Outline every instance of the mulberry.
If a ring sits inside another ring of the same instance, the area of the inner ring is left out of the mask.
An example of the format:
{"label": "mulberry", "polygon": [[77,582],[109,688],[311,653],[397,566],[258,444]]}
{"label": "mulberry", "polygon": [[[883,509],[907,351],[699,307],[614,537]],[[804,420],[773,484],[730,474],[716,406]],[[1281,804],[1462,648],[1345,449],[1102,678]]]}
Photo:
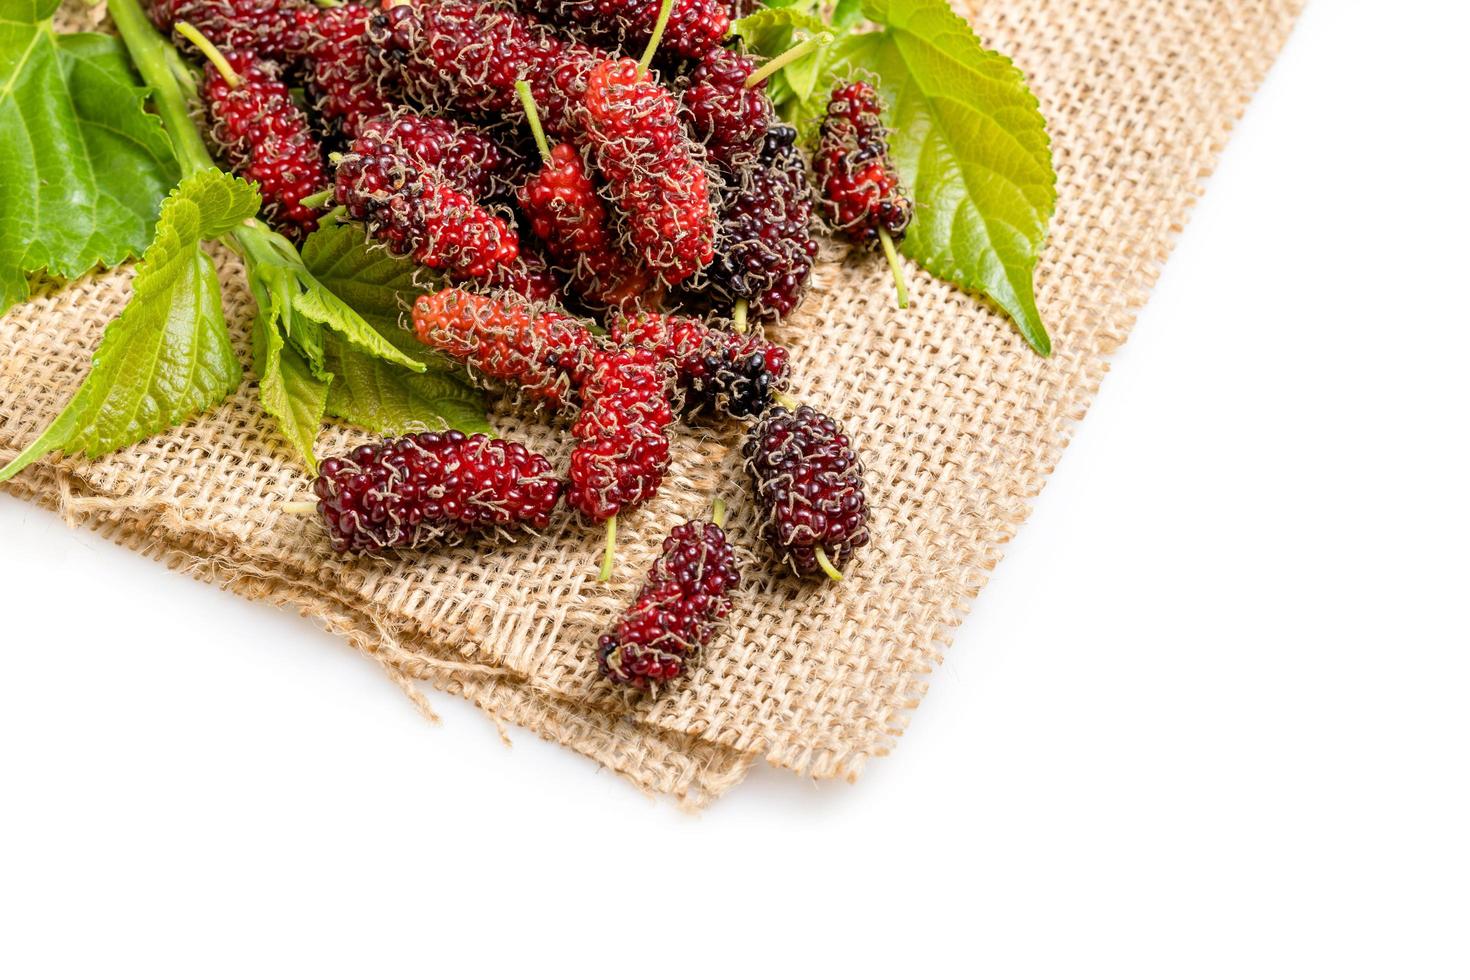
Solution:
{"label": "mulberry", "polygon": [[804,162],[796,145],[796,129],[779,123],[767,131],[756,165],[746,175],[742,184],[729,196],[721,214],[715,258],[702,285],[702,294],[726,307],[748,305],[749,314],[757,319],[781,319],[793,312],[804,294],[819,247],[811,232],[812,196]]}
{"label": "mulberry", "polygon": [[851,82],[833,89],[820,132],[820,143],[813,161],[825,216],[831,225],[860,243],[873,247],[884,233],[895,242],[902,240],[912,216],[912,203],[900,193],[898,176],[889,158],[887,131],[881,120],[882,102],[876,90],[868,82]]}
{"label": "mulberry", "polygon": [[570,143],[560,143],[548,149],[527,84],[522,81],[523,97],[543,158],[543,167],[529,178],[517,193],[522,212],[534,234],[543,241],[553,260],[567,271],[570,287],[586,305],[598,309],[609,308],[632,314],[640,306],[658,302],[654,278],[628,260],[619,249],[613,236],[608,215],[582,157]]}
{"label": "mulberry", "polygon": [[564,487],[547,460],[518,443],[452,431],[416,434],[359,447],[346,456],[325,459],[313,487],[335,551],[372,552],[398,547],[414,547],[488,528],[514,525],[545,529]]}
{"label": "mulberry", "polygon": [[641,72],[639,64],[629,59],[602,62],[589,73],[584,108],[586,135],[593,159],[606,182],[609,196],[623,214],[635,256],[671,286],[707,267],[714,255],[715,218],[710,195],[709,176],[678,120],[678,103],[670,93]]}
{"label": "mulberry", "polygon": [[517,12],[490,4],[452,0],[440,4],[413,0],[379,12],[369,21],[368,40],[378,54],[379,69],[385,81],[419,105],[481,117],[495,117],[519,110],[514,84],[520,78],[538,79],[555,69],[568,44]]}
{"label": "mulberry", "polygon": [[479,170],[456,171],[451,161],[428,162],[417,155],[421,147],[403,132],[397,121],[381,118],[368,124],[336,167],[336,200],[353,219],[366,221],[370,233],[396,254],[410,256],[427,268],[444,271],[454,279],[492,283],[514,266],[519,251],[516,234],[506,221],[477,204],[474,193],[459,189],[478,180]]}
{"label": "mulberry", "polygon": [[693,132],[703,140],[711,157],[733,173],[741,173],[750,167],[761,147],[763,137],[772,122],[774,111],[766,92],[766,80],[748,87],[746,83],[758,66],[754,59],[722,47],[715,47],[704,55],[689,76],[689,83],[681,95],[684,113]]}
{"label": "mulberry", "polygon": [[179,22],[175,29],[198,44],[211,61],[203,80],[203,100],[209,123],[209,137],[221,159],[232,172],[259,185],[264,216],[273,227],[297,241],[316,228],[319,212],[302,201],[329,186],[321,149],[303,112],[295,106],[276,66],[246,50],[223,54],[186,22]]}
{"label": "mulberry", "polygon": [[230,53],[250,52],[292,67],[306,55],[320,9],[306,0],[151,0],[147,5],[150,18],[159,29],[167,33],[177,23],[190,23],[211,43]]}
{"label": "mulberry", "polygon": [[630,607],[621,616],[611,632],[599,638],[596,657],[600,673],[614,683],[648,691],[677,678],[684,672],[687,662],[706,648],[719,624],[728,618],[733,608],[732,594],[740,585],[740,575],[734,552],[720,525],[720,507],[716,503],[716,521],[692,521],[674,528],[663,543],[663,552],[650,569],[647,580]]}
{"label": "mulberry", "polygon": [[372,7],[358,3],[348,3],[338,7],[323,9],[317,19],[316,29],[308,44],[309,68],[308,86],[318,112],[324,121],[350,140],[358,136],[368,121],[391,110],[391,102],[382,88],[375,70],[375,55],[368,43],[366,35],[369,19],[375,14]]}
{"label": "mulberry", "polygon": [[414,332],[420,341],[469,366],[479,377],[517,387],[529,398],[558,407],[567,404],[591,375],[594,353],[602,343],[587,330],[585,322],[507,291],[489,296],[448,289],[418,298],[412,316]]}
{"label": "mulberry", "polygon": [[752,333],[734,333],[709,327],[697,319],[665,314],[645,314],[613,324],[612,337],[618,344],[648,348],[673,365],[687,412],[705,408],[738,419],[756,418],[769,407],[776,393],[788,388],[788,351]]}
{"label": "mulberry", "polygon": [[841,571],[856,550],[869,543],[868,512],[861,464],[847,437],[834,420],[806,405],[793,412],[780,407],[772,409],[750,432],[743,446],[745,464],[762,517],[762,535],[780,558],[802,575],[820,568],[831,578],[841,579]]}
{"label": "mulberry", "polygon": [[568,503],[592,521],[605,521],[655,495],[671,461],[668,431],[674,416],[672,368],[652,350],[633,348],[596,351],[593,355],[591,371],[580,390],[581,409],[571,429],[577,443],[570,458]]}
{"label": "mulberry", "polygon": [[[593,41],[619,47],[628,52],[640,51],[652,39],[662,5],[661,0],[597,0],[593,3],[574,0],[529,0],[526,6],[541,17],[572,29]],[[687,58],[697,59],[719,45],[729,31],[731,10],[729,0],[675,0],[660,42],[663,49]]]}

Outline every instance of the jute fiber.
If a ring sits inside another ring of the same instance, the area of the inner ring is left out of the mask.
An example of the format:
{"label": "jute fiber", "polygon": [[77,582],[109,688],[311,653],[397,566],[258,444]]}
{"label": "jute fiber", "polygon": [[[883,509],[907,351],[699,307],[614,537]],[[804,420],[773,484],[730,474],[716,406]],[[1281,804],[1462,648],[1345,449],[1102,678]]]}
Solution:
{"label": "jute fiber", "polygon": [[[730,788],[760,759],[819,778],[856,778],[869,758],[888,752],[925,691],[925,680],[1053,468],[1144,300],[1233,125],[1286,38],[1300,0],[976,0],[963,6],[986,44],[1011,55],[1028,75],[1049,123],[1059,180],[1059,206],[1037,279],[1040,305],[1057,349],[1049,360],[1031,354],[1007,322],[982,302],[909,266],[912,306],[898,312],[882,261],[855,255],[825,261],[804,309],[774,335],[793,350],[797,395],[845,421],[868,465],[873,541],[841,585],[797,581],[770,568],[756,539],[733,429],[679,429],[668,486],[656,501],[620,522],[617,574],[608,586],[594,581],[602,533],[566,518],[541,535],[388,558],[335,559],[314,520],[282,512],[282,503],[307,497],[308,477],[258,409],[250,381],[221,410],[96,461],[49,458],[7,487],[141,552],[254,599],[294,605],[372,656],[428,712],[424,684],[465,697],[496,719],[573,748],[651,791],[697,807]],[[732,621],[687,677],[655,700],[628,697],[599,681],[591,655],[598,635],[634,593],[664,534],[679,521],[706,514],[714,496],[724,497],[748,581]],[[7,457],[34,437],[80,383],[103,326],[123,308],[131,272],[124,268],[45,290],[0,320],[0,453]],[[492,411],[500,432],[564,462],[570,447],[566,434],[545,420]],[[237,260],[220,251],[226,299],[241,356],[253,307]],[[361,441],[362,433],[333,427],[318,442],[324,456]]]}

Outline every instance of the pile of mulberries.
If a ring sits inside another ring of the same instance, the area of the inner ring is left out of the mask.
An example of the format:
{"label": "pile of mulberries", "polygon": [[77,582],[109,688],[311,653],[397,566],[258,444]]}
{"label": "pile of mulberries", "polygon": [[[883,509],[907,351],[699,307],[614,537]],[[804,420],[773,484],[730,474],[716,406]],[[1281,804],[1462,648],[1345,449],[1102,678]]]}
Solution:
{"label": "pile of mulberries", "polygon": [[[608,533],[607,574],[618,517],[657,495],[673,464],[675,425],[714,423],[709,439],[744,426],[751,517],[778,562],[792,570],[838,578],[870,537],[863,467],[837,421],[792,399],[794,358],[764,332],[796,315],[811,280],[821,227],[893,253],[913,214],[890,159],[878,92],[865,81],[838,84],[811,157],[774,111],[761,62],[730,39],[731,0],[361,0],[329,5],[303,0],[149,0],[149,16],[206,66],[199,97],[219,162],[261,186],[264,220],[299,242],[325,221],[359,221],[376,247],[411,260],[426,271],[408,317],[416,339],[462,367],[465,376],[570,428],[570,446],[558,461],[506,440],[457,432],[421,433],[366,445],[320,466],[316,507],[338,552],[363,552],[418,546],[491,527],[549,528],[560,507]],[[719,515],[676,527],[633,604],[598,642],[595,666],[611,682],[651,691],[679,677],[729,611],[740,577]]]}

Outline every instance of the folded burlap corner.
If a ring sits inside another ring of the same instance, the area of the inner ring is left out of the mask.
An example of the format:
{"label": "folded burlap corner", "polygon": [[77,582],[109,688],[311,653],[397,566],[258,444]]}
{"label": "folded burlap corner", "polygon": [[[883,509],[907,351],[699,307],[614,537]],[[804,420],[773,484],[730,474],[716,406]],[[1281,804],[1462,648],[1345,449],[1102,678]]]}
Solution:
{"label": "folded burlap corner", "polygon": [[[1155,279],[1233,124],[1288,35],[1303,0],[977,0],[960,5],[987,44],[1012,56],[1028,75],[1049,123],[1059,180],[1059,208],[1037,278],[1040,305],[1057,353],[1045,361],[1028,350],[1005,319],[975,299],[910,267],[912,303],[897,311],[881,263],[856,258],[820,266],[815,289],[800,313],[773,334],[792,349],[797,394],[846,422],[869,468],[873,541],[838,587],[769,572],[751,527],[731,430],[679,429],[668,489],[621,524],[618,573],[608,586],[594,582],[600,535],[565,517],[542,535],[438,553],[340,560],[312,521],[282,512],[281,503],[305,495],[307,476],[258,409],[250,385],[208,416],[96,461],[51,458],[6,486],[141,552],[254,599],[294,605],[371,655],[428,711],[419,681],[467,698],[494,717],[575,749],[651,791],[699,807],[731,787],[760,759],[819,778],[857,777],[868,758],[888,752],[925,690],[925,680],[1057,461]],[[667,529],[706,510],[716,494],[731,503],[731,532],[745,559],[747,585],[729,626],[684,681],[655,700],[631,698],[598,681],[591,655],[596,637],[632,594]],[[34,437],[81,381],[101,330],[127,300],[130,270],[117,270],[43,292],[0,319],[0,453],[7,457]],[[543,419],[497,414],[499,430],[563,461],[569,450],[566,434]],[[241,354],[253,307],[237,261],[221,251],[225,296]],[[362,438],[348,429],[331,429],[318,444],[329,455]]]}

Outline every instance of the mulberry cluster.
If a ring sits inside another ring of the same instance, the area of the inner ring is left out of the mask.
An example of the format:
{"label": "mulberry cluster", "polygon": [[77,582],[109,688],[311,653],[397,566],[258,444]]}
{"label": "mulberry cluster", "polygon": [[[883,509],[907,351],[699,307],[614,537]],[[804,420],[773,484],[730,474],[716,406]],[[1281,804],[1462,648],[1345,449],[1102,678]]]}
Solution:
{"label": "mulberry cluster", "polygon": [[813,161],[825,218],[833,228],[870,247],[879,243],[880,231],[888,233],[894,241],[901,240],[912,217],[912,203],[900,192],[898,176],[889,158],[887,131],[881,120],[882,101],[870,83],[858,81],[839,86],[832,92],[821,128],[820,142]]}
{"label": "mulberry cluster", "polygon": [[674,415],[672,368],[651,349],[620,348],[594,352],[591,372],[580,389],[581,408],[571,428],[577,444],[570,456],[568,502],[591,522],[605,521],[655,495],[670,464],[669,431]]}
{"label": "mulberry cluster", "polygon": [[[524,5],[543,19],[568,27],[591,41],[621,48],[630,53],[639,53],[650,39],[662,6],[661,0],[529,0]],[[730,27],[730,3],[726,0],[675,0],[661,40],[661,49],[686,58],[699,58],[722,43]]]}
{"label": "mulberry cluster", "polygon": [[708,266],[714,255],[715,218],[710,195],[709,177],[679,122],[678,103],[669,92],[640,71],[637,63],[628,58],[599,63],[589,74],[584,102],[586,137],[609,194],[622,213],[636,257],[671,286],[688,278]]}
{"label": "mulberry cluster", "polygon": [[756,166],[749,170],[740,186],[728,198],[720,217],[715,259],[707,273],[702,293],[727,308],[742,299],[748,302],[751,316],[757,319],[780,319],[790,314],[802,299],[819,249],[811,233],[812,195],[803,159],[795,144],[796,129],[779,123],[766,132]]}
{"label": "mulberry cluster", "polygon": [[596,655],[600,673],[612,681],[644,692],[674,680],[683,673],[687,662],[709,643],[718,625],[730,615],[733,605],[731,594],[739,586],[740,578],[734,552],[719,524],[697,520],[676,527],[663,542],[663,554],[655,561],[640,592],[609,633],[600,637]]}
{"label": "mulberry cluster", "polygon": [[229,77],[211,62],[204,75],[203,94],[211,142],[230,170],[259,184],[265,217],[284,234],[298,241],[317,227],[318,212],[301,201],[329,186],[321,149],[311,130],[306,116],[296,107],[275,65],[245,50],[218,55],[228,59]]}
{"label": "mulberry cluster", "polygon": [[762,519],[762,535],[778,557],[802,575],[820,569],[836,579],[855,551],[869,543],[868,514],[862,466],[848,438],[834,420],[806,405],[793,412],[778,407],[772,410],[752,429],[743,446],[745,466]]}
{"label": "mulberry cluster", "polygon": [[248,52],[289,65],[297,64],[306,55],[320,9],[308,0],[150,0],[146,8],[155,26],[169,33],[175,24],[185,22],[193,25],[208,40],[221,49],[232,54]]}
{"label": "mulberry cluster", "polygon": [[313,488],[319,500],[317,507],[337,552],[374,552],[397,547],[414,547],[492,527],[517,526],[545,529],[564,487],[547,460],[518,443],[450,431],[410,435],[359,447],[348,455],[324,460]]}
{"label": "mulberry cluster", "polygon": [[569,143],[560,143],[549,150],[550,159],[519,190],[519,203],[532,231],[543,242],[553,261],[566,271],[574,291],[589,307],[630,312],[657,299],[654,278],[623,255],[613,236],[610,217],[581,155]]}
{"label": "mulberry cluster", "polygon": [[710,156],[731,173],[740,174],[750,167],[761,147],[763,138],[772,123],[774,111],[766,92],[767,82],[763,79],[754,86],[746,87],[747,80],[757,67],[755,60],[727,48],[715,47],[704,55],[690,74],[689,83],[681,95],[683,109],[691,129],[705,144]]}
{"label": "mulberry cluster", "polygon": [[677,383],[684,396],[685,411],[692,412],[704,409],[739,419],[756,418],[768,408],[775,394],[789,386],[787,350],[752,333],[743,334],[714,329],[694,318],[664,314],[645,314],[613,324],[612,338],[622,345],[648,348],[674,366]]}
{"label": "mulberry cluster", "polygon": [[374,12],[372,6],[350,2],[340,6],[321,10],[308,46],[308,86],[317,110],[324,122],[350,140],[358,136],[367,122],[390,111],[393,104],[382,89],[375,65],[375,55],[367,42],[367,27]]}
{"label": "mulberry cluster", "polygon": [[418,339],[471,368],[480,378],[514,386],[530,399],[557,407],[567,404],[591,376],[594,354],[602,345],[581,320],[508,291],[490,295],[473,294],[456,288],[419,297],[413,309],[413,328]]}
{"label": "mulberry cluster", "polygon": [[379,118],[367,124],[337,165],[335,199],[353,219],[365,221],[371,234],[396,254],[409,256],[427,268],[444,271],[453,278],[493,283],[513,269],[519,252],[517,235],[505,220],[480,206],[473,192],[463,189],[481,179],[477,163],[465,163],[469,158],[455,155],[432,162],[422,157],[424,131],[403,118]]}

